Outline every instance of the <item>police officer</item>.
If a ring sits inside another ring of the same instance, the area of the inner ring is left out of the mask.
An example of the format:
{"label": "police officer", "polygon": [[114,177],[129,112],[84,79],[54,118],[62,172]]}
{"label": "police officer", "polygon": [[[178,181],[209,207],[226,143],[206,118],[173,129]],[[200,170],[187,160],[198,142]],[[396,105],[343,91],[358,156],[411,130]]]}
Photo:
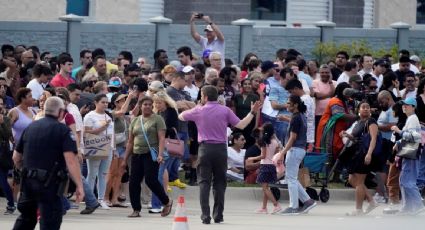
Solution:
{"label": "police officer", "polygon": [[49,229],[59,229],[62,221],[62,198],[66,182],[68,179],[68,171],[76,186],[76,203],[80,202],[84,195],[80,170],[79,163],[77,159],[77,148],[75,140],[70,130],[66,125],[59,122],[63,117],[65,107],[63,101],[58,97],[50,97],[44,104],[45,118],[36,121],[27,127],[22,136],[13,154],[13,159],[16,166],[22,170],[21,193],[18,203],[18,210],[22,213],[17,219],[13,229],[34,229],[37,222],[37,208],[39,208],[41,214],[40,229],[44,230]]}

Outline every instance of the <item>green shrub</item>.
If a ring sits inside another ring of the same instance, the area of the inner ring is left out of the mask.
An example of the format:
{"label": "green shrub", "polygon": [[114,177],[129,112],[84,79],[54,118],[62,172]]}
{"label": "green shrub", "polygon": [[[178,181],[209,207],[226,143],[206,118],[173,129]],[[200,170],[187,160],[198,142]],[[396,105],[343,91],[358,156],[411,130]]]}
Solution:
{"label": "green shrub", "polygon": [[360,55],[368,53],[372,55],[374,58],[378,58],[382,57],[386,54],[391,54],[393,58],[398,56],[398,46],[395,44],[387,49],[383,48],[375,49],[369,45],[366,41],[363,40],[359,41],[354,41],[350,44],[346,43],[340,43],[336,44],[335,42],[328,42],[324,43],[318,42],[314,48],[312,54],[318,62],[322,64],[335,59],[336,53],[341,50],[345,51],[351,56],[356,54],[360,54]]}

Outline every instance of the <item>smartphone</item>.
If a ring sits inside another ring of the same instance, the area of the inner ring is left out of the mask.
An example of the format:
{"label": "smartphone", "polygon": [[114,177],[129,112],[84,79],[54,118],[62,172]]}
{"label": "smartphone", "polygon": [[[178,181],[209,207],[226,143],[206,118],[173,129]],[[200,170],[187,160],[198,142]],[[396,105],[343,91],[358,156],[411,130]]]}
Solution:
{"label": "smartphone", "polygon": [[201,19],[204,15],[203,13],[199,13],[195,15],[195,18]]}

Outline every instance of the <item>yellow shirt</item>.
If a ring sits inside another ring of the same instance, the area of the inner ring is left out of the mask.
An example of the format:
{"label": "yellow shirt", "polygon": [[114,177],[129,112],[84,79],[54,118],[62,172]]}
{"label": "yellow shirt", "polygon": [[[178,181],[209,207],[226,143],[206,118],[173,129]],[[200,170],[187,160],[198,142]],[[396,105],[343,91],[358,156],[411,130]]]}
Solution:
{"label": "yellow shirt", "polygon": [[[113,70],[118,70],[118,66],[109,62],[108,60],[106,63],[107,74],[111,74],[109,73]],[[92,73],[97,74],[97,72],[93,66],[89,71],[89,73]]]}

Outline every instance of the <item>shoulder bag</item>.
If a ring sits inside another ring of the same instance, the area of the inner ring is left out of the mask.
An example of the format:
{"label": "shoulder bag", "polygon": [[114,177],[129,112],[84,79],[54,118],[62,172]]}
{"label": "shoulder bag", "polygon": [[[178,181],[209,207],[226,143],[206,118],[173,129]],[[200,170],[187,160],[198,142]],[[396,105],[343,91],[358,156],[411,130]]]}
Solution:
{"label": "shoulder bag", "polygon": [[[366,122],[365,126],[364,131],[361,138],[362,148],[362,149],[366,154],[369,149],[370,144],[371,140],[371,137],[369,131],[369,122]],[[377,139],[376,140],[376,144],[372,154],[372,158],[373,157],[379,156],[382,152],[382,138],[381,134],[378,129]]]}
{"label": "shoulder bag", "polygon": [[116,145],[121,144],[125,142],[126,142],[127,138],[127,126],[125,118],[124,119],[124,128],[125,126],[124,132],[118,133],[115,134],[115,141]]}
{"label": "shoulder bag", "polygon": [[165,141],[165,147],[170,156],[176,157],[179,158],[183,157],[184,153],[184,141],[179,138],[177,131],[174,127],[173,129],[174,131],[177,139],[166,138]]}
{"label": "shoulder bag", "polygon": [[[87,158],[107,158],[109,155],[111,151],[112,147],[111,148],[112,135],[111,135],[107,133],[108,127],[105,131],[107,135],[98,135],[87,133],[83,133],[83,137],[84,155]],[[105,116],[105,121],[106,119],[106,114]]]}
{"label": "shoulder bag", "polygon": [[[143,134],[146,141],[148,145],[152,159],[155,162],[157,162],[158,156],[158,152],[155,148],[151,147],[147,136],[145,128],[143,122],[143,118],[141,114],[140,119],[141,125]],[[164,149],[163,155],[163,159],[166,160],[168,159],[168,155],[166,151]]]}

